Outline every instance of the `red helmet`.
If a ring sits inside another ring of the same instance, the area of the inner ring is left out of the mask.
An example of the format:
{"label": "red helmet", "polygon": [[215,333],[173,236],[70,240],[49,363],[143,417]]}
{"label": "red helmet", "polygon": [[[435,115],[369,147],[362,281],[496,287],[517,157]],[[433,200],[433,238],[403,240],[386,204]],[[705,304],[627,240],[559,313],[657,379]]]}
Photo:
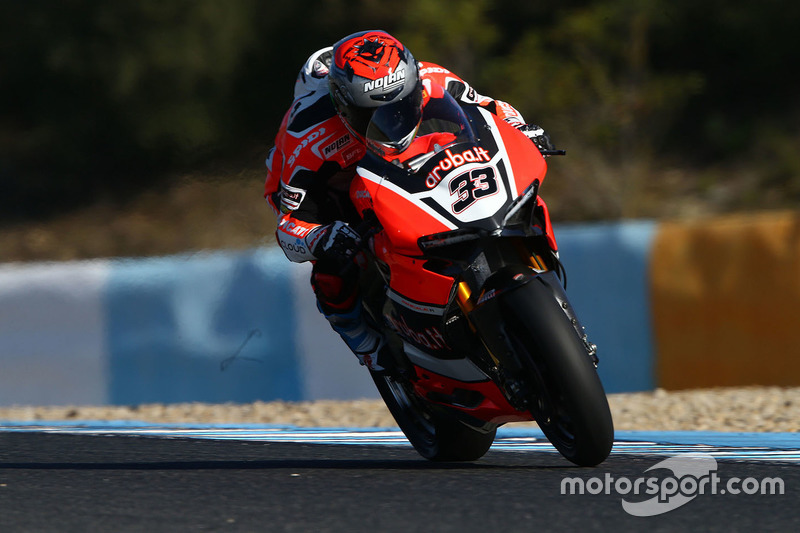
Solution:
{"label": "red helmet", "polygon": [[350,131],[365,142],[366,146],[380,155],[394,155],[406,149],[414,138],[421,122],[423,98],[418,66],[411,53],[396,39],[384,31],[366,31],[347,36],[334,45],[332,62],[329,77],[331,95],[338,113]]}

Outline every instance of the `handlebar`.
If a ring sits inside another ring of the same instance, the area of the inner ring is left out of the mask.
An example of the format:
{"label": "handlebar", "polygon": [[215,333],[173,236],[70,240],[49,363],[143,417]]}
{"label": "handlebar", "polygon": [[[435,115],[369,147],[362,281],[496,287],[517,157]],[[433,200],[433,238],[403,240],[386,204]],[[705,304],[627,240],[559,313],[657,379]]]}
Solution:
{"label": "handlebar", "polygon": [[363,247],[363,242],[368,240],[371,237],[383,229],[379,221],[377,216],[373,210],[369,209],[362,213],[363,217],[361,222],[356,226],[354,228],[358,234],[362,236],[362,245],[359,247]]}

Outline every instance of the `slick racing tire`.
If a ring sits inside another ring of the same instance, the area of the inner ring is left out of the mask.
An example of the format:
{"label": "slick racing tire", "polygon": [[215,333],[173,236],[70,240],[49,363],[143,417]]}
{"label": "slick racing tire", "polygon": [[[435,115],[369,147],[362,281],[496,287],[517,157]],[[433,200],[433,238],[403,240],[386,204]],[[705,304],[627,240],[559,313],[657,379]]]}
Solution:
{"label": "slick racing tire", "polygon": [[614,432],[612,419],[606,395],[593,362],[585,346],[554,296],[553,290],[542,278],[537,278],[504,296],[503,311],[507,335],[527,372],[526,380],[532,390],[528,397],[528,407],[546,437],[566,459],[580,466],[595,466],[607,459],[613,444]]}
{"label": "slick racing tire", "polygon": [[372,377],[381,396],[398,425],[412,445],[421,456],[429,460],[445,462],[452,461],[473,461],[481,458],[488,450],[494,441],[496,430],[482,432],[465,425],[448,415],[445,409],[431,404],[419,397],[410,382],[404,379],[382,374],[372,373]]}

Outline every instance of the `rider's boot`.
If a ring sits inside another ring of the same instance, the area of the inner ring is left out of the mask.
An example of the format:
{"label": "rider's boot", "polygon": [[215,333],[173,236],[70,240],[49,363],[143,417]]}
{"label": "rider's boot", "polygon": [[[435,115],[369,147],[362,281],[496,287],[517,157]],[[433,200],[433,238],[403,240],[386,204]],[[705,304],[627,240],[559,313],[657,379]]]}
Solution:
{"label": "rider's boot", "polygon": [[367,366],[372,372],[380,372],[386,370],[381,364],[379,355],[386,345],[384,337],[367,322],[361,302],[357,300],[351,310],[344,312],[325,313],[324,306],[320,303],[319,308],[332,327],[340,336],[357,357],[362,365]]}
{"label": "rider's boot", "polygon": [[338,333],[360,362],[374,372],[384,371],[386,363],[379,364],[379,354],[386,345],[383,335],[372,325],[363,309],[356,277],[352,274],[347,277],[327,273],[317,264],[314,268],[311,279],[317,299],[318,308],[328,321],[333,329]]}

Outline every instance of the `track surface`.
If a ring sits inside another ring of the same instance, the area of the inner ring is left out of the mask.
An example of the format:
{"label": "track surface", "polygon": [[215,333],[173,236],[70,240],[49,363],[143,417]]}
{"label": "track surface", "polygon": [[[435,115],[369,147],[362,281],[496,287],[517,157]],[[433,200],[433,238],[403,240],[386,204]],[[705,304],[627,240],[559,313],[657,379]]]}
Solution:
{"label": "track surface", "polygon": [[575,468],[553,452],[530,450],[523,451],[491,450],[480,462],[462,464],[437,464],[424,461],[408,446],[376,445],[342,445],[177,438],[54,434],[26,432],[0,432],[0,531],[148,531],[412,531],[461,532],[561,530],[626,531],[800,531],[800,466],[789,464],[719,460],[718,474],[724,477],[780,477],[786,485],[784,495],[700,495],[682,507],[658,516],[644,518],[629,516],[622,508],[620,494],[561,495],[561,482],[566,477],[638,477],[664,457],[613,454],[602,466],[592,469]]}

